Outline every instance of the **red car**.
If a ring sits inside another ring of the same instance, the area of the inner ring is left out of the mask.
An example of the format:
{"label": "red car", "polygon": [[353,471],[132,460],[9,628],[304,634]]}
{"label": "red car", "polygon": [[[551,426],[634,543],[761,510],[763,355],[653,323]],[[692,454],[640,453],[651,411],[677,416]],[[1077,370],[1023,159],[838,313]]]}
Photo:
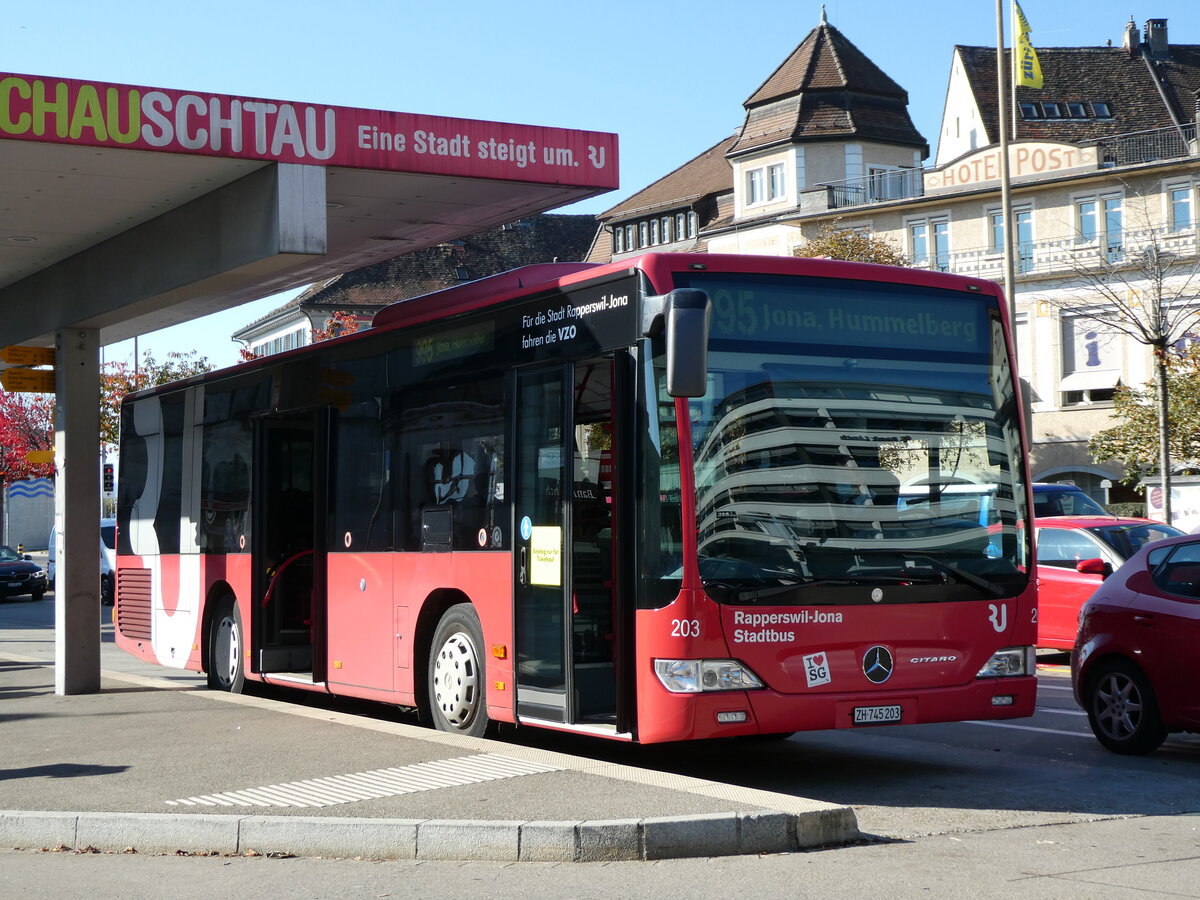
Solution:
{"label": "red car", "polygon": [[1179,529],[1146,519],[1105,516],[1060,516],[1035,519],[1035,538],[1037,551],[1038,605],[1038,647],[1070,650],[1074,647],[1080,608],[1108,576],[1148,542],[1182,534]]}
{"label": "red car", "polygon": [[1071,665],[1075,699],[1086,710],[1094,735],[1108,749],[1121,754],[1144,754],[1158,747],[1170,731],[1200,731],[1200,535],[1183,535],[1145,545],[1103,583],[1083,608]]}

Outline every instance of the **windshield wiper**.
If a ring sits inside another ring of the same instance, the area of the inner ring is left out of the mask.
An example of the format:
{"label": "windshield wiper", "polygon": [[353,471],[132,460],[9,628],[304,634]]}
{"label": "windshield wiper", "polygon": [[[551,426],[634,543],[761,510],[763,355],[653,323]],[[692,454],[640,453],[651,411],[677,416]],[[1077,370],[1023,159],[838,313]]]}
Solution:
{"label": "windshield wiper", "polygon": [[[921,560],[932,568],[956,578],[961,582],[978,589],[990,596],[1007,596],[1007,592],[1001,586],[959,566],[942,562],[942,560],[925,553],[912,553],[902,550],[868,550],[868,548],[858,548],[849,552],[861,556],[885,556],[906,559]],[[899,576],[898,581],[912,581],[906,576]],[[860,582],[871,576],[865,576]]]}
{"label": "windshield wiper", "polygon": [[829,577],[825,578],[806,577],[801,581],[786,585],[763,588],[748,588],[744,587],[734,590],[733,595],[734,602],[739,603],[766,600],[806,589],[815,586],[849,586],[860,583],[854,579]]}
{"label": "windshield wiper", "polygon": [[998,585],[974,573],[929,556],[921,555],[914,558],[926,561],[934,568],[949,574],[965,582],[994,597],[1001,597],[1006,595],[1005,589]]}

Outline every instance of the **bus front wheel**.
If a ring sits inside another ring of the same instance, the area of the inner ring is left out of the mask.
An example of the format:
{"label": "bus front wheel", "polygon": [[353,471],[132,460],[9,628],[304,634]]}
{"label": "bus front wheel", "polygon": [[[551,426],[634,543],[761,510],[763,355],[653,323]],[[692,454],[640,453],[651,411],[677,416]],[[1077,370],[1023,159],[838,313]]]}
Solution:
{"label": "bus front wheel", "polygon": [[209,688],[234,693],[242,693],[245,681],[244,652],[244,642],[245,636],[239,609],[234,598],[228,597],[222,601],[211,627],[208,642],[207,679]]}
{"label": "bus front wheel", "polygon": [[439,620],[431,647],[428,669],[428,697],[434,724],[439,730],[478,737],[485,735],[489,722],[486,707],[482,629],[476,612],[470,604],[464,603],[450,607]]}

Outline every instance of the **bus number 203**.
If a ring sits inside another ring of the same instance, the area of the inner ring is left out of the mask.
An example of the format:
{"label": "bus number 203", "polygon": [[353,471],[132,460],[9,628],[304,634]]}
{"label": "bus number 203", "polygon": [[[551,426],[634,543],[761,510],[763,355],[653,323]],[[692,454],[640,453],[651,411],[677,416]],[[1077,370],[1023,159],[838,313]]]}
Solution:
{"label": "bus number 203", "polygon": [[700,621],[696,619],[674,619],[672,622],[672,629],[671,636],[676,637],[698,637],[700,634]]}

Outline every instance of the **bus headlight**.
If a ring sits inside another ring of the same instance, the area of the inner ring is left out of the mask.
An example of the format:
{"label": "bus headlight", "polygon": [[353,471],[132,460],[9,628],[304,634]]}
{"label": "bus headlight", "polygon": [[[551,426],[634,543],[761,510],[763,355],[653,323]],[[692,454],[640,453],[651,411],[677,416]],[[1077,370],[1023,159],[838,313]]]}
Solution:
{"label": "bus headlight", "polygon": [[996,652],[979,671],[976,677],[981,678],[1032,675],[1036,669],[1035,647],[1030,646],[1004,648]]}
{"label": "bus headlight", "polygon": [[729,659],[701,660],[682,660],[658,659],[654,661],[655,674],[666,689],[674,693],[693,693],[715,691],[761,689],[763,685],[760,679],[748,668],[738,661]]}

